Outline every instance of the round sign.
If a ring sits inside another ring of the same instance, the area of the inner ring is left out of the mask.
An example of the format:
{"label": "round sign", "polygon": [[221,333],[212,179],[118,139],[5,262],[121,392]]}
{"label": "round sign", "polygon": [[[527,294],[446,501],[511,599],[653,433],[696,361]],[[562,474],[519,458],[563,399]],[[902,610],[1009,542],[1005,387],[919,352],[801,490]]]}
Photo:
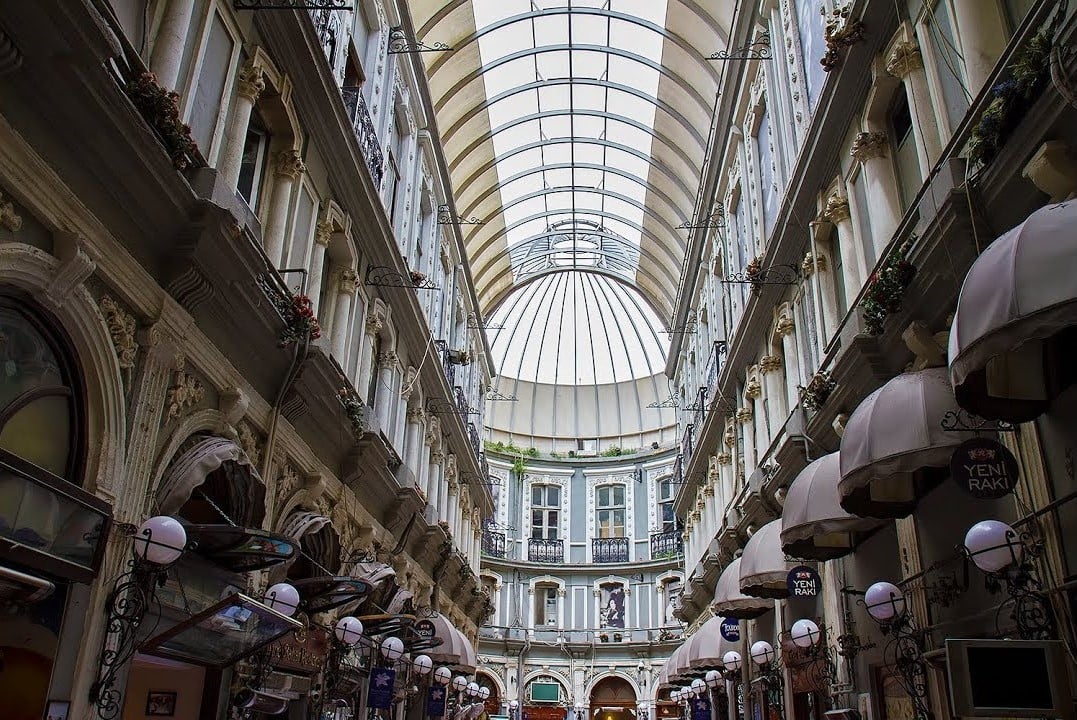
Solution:
{"label": "round sign", "polygon": [[822,581],[816,569],[805,565],[800,565],[791,569],[787,575],[787,586],[791,597],[816,597],[821,593]]}
{"label": "round sign", "polygon": [[961,443],[952,454],[950,462],[951,474],[960,487],[973,496],[982,499],[998,499],[1013,492],[1017,484],[1019,471],[1017,460],[1007,448],[995,440],[977,437]]}
{"label": "round sign", "polygon": [[419,638],[426,639],[433,638],[435,634],[435,627],[432,621],[428,620],[420,620],[413,625],[413,634]]}
{"label": "round sign", "polygon": [[729,642],[734,643],[739,642],[740,636],[739,621],[734,618],[723,618],[720,627],[720,634],[722,638]]}

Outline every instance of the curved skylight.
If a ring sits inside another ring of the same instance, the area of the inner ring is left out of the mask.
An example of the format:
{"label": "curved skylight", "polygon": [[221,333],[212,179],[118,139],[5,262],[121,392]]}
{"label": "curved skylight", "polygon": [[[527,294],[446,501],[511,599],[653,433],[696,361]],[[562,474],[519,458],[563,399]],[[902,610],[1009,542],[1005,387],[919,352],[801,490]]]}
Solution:
{"label": "curved skylight", "polygon": [[491,348],[494,362],[501,376],[545,384],[572,385],[591,385],[615,383],[653,376],[663,371],[668,344],[661,321],[638,292],[613,277],[591,271],[567,270],[544,275],[517,289],[493,314],[490,321]]}

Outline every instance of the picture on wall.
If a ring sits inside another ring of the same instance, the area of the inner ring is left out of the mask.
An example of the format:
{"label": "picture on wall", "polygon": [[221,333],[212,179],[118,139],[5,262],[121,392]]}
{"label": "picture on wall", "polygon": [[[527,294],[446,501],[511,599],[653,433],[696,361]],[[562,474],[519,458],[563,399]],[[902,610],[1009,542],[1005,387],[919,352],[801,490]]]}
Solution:
{"label": "picture on wall", "polygon": [[177,693],[173,691],[149,691],[147,695],[145,715],[150,716],[161,716],[170,717],[175,715]]}
{"label": "picture on wall", "polygon": [[601,584],[601,601],[600,616],[602,627],[625,628],[625,591],[623,585],[618,583]]}

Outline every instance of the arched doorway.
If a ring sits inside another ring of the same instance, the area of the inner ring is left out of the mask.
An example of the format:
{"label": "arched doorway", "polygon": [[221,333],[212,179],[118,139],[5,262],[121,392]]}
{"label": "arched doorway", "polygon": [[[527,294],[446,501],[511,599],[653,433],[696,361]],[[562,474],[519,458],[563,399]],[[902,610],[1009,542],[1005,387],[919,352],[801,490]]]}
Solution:
{"label": "arched doorway", "polygon": [[489,692],[489,696],[484,702],[484,709],[488,715],[502,715],[502,705],[498,687],[494,680],[484,673],[481,672],[476,674],[476,681],[482,688],[486,688]]}
{"label": "arched doorway", "polygon": [[631,685],[623,678],[611,676],[601,680],[593,687],[590,697],[590,713],[589,720],[636,720],[636,712],[637,702],[635,693]]}

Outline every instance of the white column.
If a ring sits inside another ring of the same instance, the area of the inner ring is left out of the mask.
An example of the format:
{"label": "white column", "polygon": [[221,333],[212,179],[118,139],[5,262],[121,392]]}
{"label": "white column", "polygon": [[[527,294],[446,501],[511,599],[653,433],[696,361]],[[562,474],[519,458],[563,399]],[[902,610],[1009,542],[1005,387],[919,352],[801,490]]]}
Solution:
{"label": "white column", "polygon": [[759,362],[759,370],[762,381],[764,397],[767,399],[772,423],[779,428],[784,422],[788,415],[789,410],[786,404],[787,399],[782,381],[781,372],[782,361],[780,356],[774,355],[764,355]]}
{"label": "white column", "polygon": [[799,366],[798,354],[794,335],[795,325],[792,315],[792,311],[789,307],[779,318],[775,330],[782,340],[782,349],[786,371],[786,383],[787,400],[790,411],[798,404],[799,400],[797,389],[797,378],[793,376]]}
{"label": "white column", "polygon": [[824,344],[832,337],[843,317],[839,315],[837,307],[836,280],[829,267],[827,254],[824,250],[833,227],[828,221],[813,221],[809,223],[813,250],[802,262],[802,275],[806,281],[814,283],[816,290],[815,294],[821,315],[819,325]]}
{"label": "white column", "polygon": [[973,97],[977,95],[987,81],[1007,45],[1007,35],[1003,18],[1001,14],[1001,3],[989,3],[982,0],[954,0],[953,5],[955,13],[955,34],[960,45],[968,90]]}
{"label": "white column", "polygon": [[422,477],[424,473],[422,452],[424,435],[421,424],[424,415],[421,407],[409,407],[406,412],[405,446],[406,464],[413,473],[417,487],[422,489]]}
{"label": "white column", "polygon": [[251,114],[258,97],[265,87],[262,69],[248,63],[240,71],[236,84],[236,96],[228,126],[219,163],[220,174],[230,189],[235,190],[237,187]]}
{"label": "white column", "polygon": [[430,455],[430,464],[427,478],[428,482],[428,501],[431,507],[435,509],[438,521],[446,520],[442,512],[443,498],[445,494],[445,490],[442,466],[445,457],[440,448],[432,451]]}
{"label": "white column", "polygon": [[441,476],[443,480],[441,489],[438,499],[438,512],[440,521],[447,523],[451,529],[451,506],[454,501],[453,493],[456,480],[456,459],[454,454],[448,453],[445,459],[445,465],[441,473]]}
{"label": "white column", "polygon": [[331,353],[342,366],[345,361],[345,357],[351,310],[357,288],[358,277],[356,273],[348,267],[340,271],[331,332]]}
{"label": "white column", "polygon": [[752,410],[750,406],[739,408],[736,414],[736,419],[741,425],[741,431],[744,437],[743,448],[743,457],[744,465],[745,481],[747,481],[756,467],[758,462],[755,445],[755,436]]}
{"label": "white column", "polygon": [[457,541],[457,523],[459,512],[459,503],[458,486],[454,477],[448,481],[448,491],[446,499],[446,516],[450,531],[453,536],[454,541]]}
{"label": "white column", "polygon": [[379,428],[385,433],[387,437],[391,436],[392,430],[389,426],[391,415],[392,406],[396,401],[393,390],[394,385],[393,380],[394,370],[398,362],[398,358],[396,352],[392,350],[386,350],[378,357],[378,380],[379,386],[376,398],[376,405],[375,409]]}
{"label": "white column", "polygon": [[869,219],[876,256],[880,256],[891,238],[901,219],[902,213],[893,168],[887,155],[888,141],[886,132],[860,132],[854,140],[851,152],[852,156],[862,164],[865,182],[865,189],[870,205]]}
{"label": "white column", "polygon": [[919,46],[914,42],[901,42],[896,45],[886,61],[886,69],[889,74],[902,80],[904,85],[917,139],[916,147],[922,178],[927,178],[934,164],[941,154],[942,146],[935,109],[931,97]]}
{"label": "white column", "polygon": [[294,150],[285,150],[276,155],[275,178],[270,205],[263,235],[263,242],[266,255],[273,264],[279,266],[282,260],[293,188],[298,177],[306,170],[298,151]]}
{"label": "white column", "polygon": [[157,78],[158,84],[169,90],[175,90],[177,87],[184,49],[194,10],[194,0],[169,0],[155,40],[150,62],[150,68]]}
{"label": "white column", "polygon": [[359,375],[355,380],[356,387],[369,403],[370,399],[365,397],[371,374],[377,370],[374,365],[373,350],[376,337],[380,334],[384,323],[378,315],[371,313],[366,320],[364,337],[361,352]]}
{"label": "white column", "polygon": [[[333,230],[332,224],[327,222],[319,222],[316,228],[314,245],[312,249],[312,253],[308,279],[307,294],[311,301],[315,316],[324,319],[321,315],[320,300],[326,254]],[[340,358],[342,366],[344,360]]]}
{"label": "white column", "polygon": [[837,236],[837,242],[843,258],[843,278],[836,278],[836,282],[844,282],[845,296],[851,304],[858,295],[868,275],[869,271],[863,245],[857,242],[851,219],[849,202],[847,198],[836,193],[828,198],[823,214],[823,218],[834,225]]}

